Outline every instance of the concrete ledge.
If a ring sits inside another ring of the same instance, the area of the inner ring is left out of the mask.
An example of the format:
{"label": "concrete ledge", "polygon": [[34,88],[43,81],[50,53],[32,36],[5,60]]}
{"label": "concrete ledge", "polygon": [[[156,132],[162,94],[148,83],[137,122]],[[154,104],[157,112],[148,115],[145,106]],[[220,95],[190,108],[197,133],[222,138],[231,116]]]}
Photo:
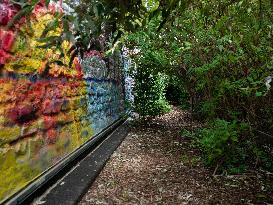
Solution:
{"label": "concrete ledge", "polygon": [[127,135],[129,130],[128,121],[126,121],[104,140],[90,153],[74,167],[62,178],[55,184],[51,187],[40,197],[33,202],[33,204],[56,205],[65,205],[76,204],[80,201],[82,197],[87,191],[110,157],[120,144]]}

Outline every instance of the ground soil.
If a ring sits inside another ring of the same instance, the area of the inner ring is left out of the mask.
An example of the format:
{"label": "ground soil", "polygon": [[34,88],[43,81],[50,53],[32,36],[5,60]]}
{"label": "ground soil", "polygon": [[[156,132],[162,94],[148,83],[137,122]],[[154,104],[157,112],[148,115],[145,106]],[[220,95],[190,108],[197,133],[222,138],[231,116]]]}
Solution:
{"label": "ground soil", "polygon": [[153,119],[148,119],[143,123],[135,119],[131,124],[131,131],[121,145],[115,152],[82,200],[79,204],[83,205],[96,204],[120,204],[118,205],[131,204],[165,204],[171,205],[198,204],[202,205],[213,204],[225,204],[229,205],[242,204],[262,204],[266,205],[273,204],[272,192],[269,185],[272,181],[273,177],[270,173],[254,170],[238,175],[213,175],[214,169],[206,168],[202,162],[201,153],[192,143],[190,139],[182,136],[180,132],[183,128],[191,129],[191,127],[201,126],[196,122],[192,122],[189,112],[183,111],[174,106],[172,112]]}

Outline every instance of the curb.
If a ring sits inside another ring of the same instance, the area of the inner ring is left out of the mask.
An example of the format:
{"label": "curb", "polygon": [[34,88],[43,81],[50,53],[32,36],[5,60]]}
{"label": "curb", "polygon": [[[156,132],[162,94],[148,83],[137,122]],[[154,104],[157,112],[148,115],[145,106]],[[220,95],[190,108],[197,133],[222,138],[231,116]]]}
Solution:
{"label": "curb", "polygon": [[113,153],[118,147],[127,135],[129,131],[128,119],[109,135],[96,147],[85,157],[74,166],[69,172],[50,187],[43,193],[35,199],[32,198],[22,203],[23,204],[31,204],[30,200],[33,200],[32,205],[39,205],[41,204],[46,205],[69,205],[76,204],[80,201],[82,197],[88,190]]}

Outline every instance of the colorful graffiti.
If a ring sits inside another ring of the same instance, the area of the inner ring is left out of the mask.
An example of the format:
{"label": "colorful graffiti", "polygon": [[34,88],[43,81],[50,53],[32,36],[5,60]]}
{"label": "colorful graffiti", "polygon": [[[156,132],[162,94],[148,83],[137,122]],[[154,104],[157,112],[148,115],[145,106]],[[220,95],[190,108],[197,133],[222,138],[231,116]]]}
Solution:
{"label": "colorful graffiti", "polygon": [[[52,4],[47,8],[40,2],[28,19],[21,18],[12,29],[5,29],[8,23],[19,10],[15,5],[6,0],[0,3],[0,174],[0,202],[22,189],[45,171],[57,163],[70,153],[78,148],[93,136],[119,118],[125,112],[124,103],[124,91],[123,60],[120,54],[113,55],[106,63],[101,53],[94,51],[87,52],[83,59],[75,58],[71,67],[69,65],[70,58],[68,51],[71,45],[68,41],[63,41],[61,45],[62,54],[56,47],[44,48],[43,46],[46,42],[40,40],[45,27],[54,17],[59,8]],[[60,35],[62,27],[60,26],[54,30],[47,33],[45,37]]]}

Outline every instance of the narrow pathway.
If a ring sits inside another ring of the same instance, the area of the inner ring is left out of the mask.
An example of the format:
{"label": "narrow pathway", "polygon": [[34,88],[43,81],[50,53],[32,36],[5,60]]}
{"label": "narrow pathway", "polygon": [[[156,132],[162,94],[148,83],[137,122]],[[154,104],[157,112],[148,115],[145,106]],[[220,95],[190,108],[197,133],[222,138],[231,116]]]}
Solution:
{"label": "narrow pathway", "polygon": [[170,205],[179,204],[198,204],[202,205],[211,204],[264,204],[257,194],[265,188],[257,178],[257,174],[251,173],[235,176],[225,176],[212,177],[213,170],[206,169],[202,163],[199,151],[193,147],[189,139],[185,139],[179,134],[182,128],[190,125],[190,114],[175,107],[172,112],[152,120],[150,120],[144,125],[137,122],[132,124],[131,131],[127,137],[108,162],[105,167],[84,197],[80,203],[81,205],[98,204],[118,204],[122,205],[127,204],[166,204]]}

